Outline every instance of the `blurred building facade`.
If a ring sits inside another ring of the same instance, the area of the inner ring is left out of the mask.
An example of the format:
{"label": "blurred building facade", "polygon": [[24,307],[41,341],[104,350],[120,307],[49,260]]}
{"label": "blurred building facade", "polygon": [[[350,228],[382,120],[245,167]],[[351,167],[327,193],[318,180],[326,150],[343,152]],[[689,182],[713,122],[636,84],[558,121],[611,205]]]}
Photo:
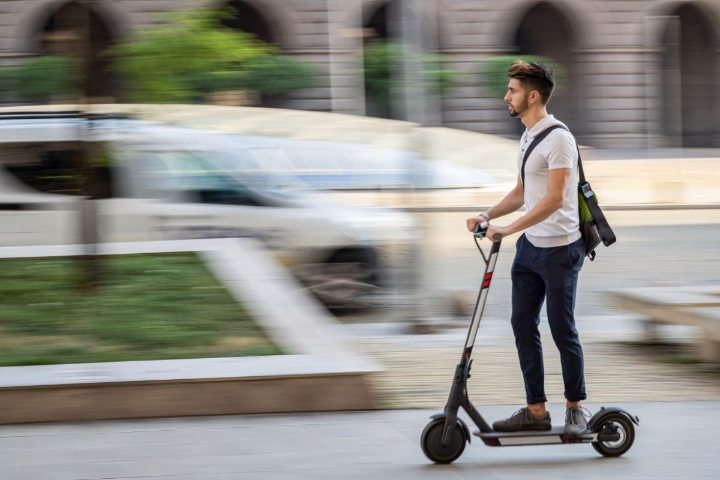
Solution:
{"label": "blurred building facade", "polygon": [[[535,54],[551,57],[564,68],[567,83],[552,101],[550,110],[569,124],[583,143],[603,147],[720,147],[720,14],[720,0],[548,0],[195,0],[4,0],[0,2],[0,62],[6,64],[44,53],[62,53],[79,48],[77,30],[85,27],[93,41],[92,95],[103,100],[113,100],[118,88],[106,65],[111,60],[96,55],[106,47],[131,37],[136,29],[164,21],[160,13],[192,8],[233,6],[236,18],[228,24],[277,45],[283,54],[316,64],[323,74],[322,86],[296,93],[282,105],[288,108],[365,114],[367,104],[363,76],[363,49],[369,38],[408,38],[407,25],[415,29],[427,49],[443,54],[446,68],[459,73],[453,86],[446,91],[438,105],[440,125],[508,136],[517,135],[517,122],[509,118],[503,101],[482,82],[481,61],[500,55]],[[421,18],[408,19],[406,7],[421,11]]]}

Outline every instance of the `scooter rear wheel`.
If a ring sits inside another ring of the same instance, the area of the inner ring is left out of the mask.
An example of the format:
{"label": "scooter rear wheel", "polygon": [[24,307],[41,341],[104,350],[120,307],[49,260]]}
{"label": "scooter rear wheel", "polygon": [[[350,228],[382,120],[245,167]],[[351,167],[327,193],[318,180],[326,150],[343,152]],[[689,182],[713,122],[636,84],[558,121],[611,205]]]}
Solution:
{"label": "scooter rear wheel", "polygon": [[631,421],[623,414],[614,413],[601,418],[596,429],[600,431],[609,430],[620,435],[618,440],[592,442],[593,448],[605,457],[619,457],[628,451],[633,444],[635,436],[635,430]]}
{"label": "scooter rear wheel", "polygon": [[431,421],[424,429],[421,436],[421,447],[427,458],[436,463],[445,464],[451,463],[458,458],[463,453],[467,440],[463,427],[459,422],[448,432],[447,445],[443,446],[441,442],[444,425],[445,421],[443,417]]}

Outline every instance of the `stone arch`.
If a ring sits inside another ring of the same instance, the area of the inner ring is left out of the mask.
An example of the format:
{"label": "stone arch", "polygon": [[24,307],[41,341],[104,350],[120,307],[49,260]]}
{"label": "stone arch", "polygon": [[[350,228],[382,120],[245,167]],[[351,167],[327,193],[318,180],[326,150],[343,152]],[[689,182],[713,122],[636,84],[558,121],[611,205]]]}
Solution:
{"label": "stone arch", "polygon": [[[378,29],[378,36],[382,38],[389,38],[397,36],[399,30],[399,26],[393,26],[388,23],[393,21],[393,17],[399,16],[399,13],[392,12],[392,9],[397,9],[400,5],[400,0],[372,0],[363,4],[362,9],[362,24],[364,28],[375,27]],[[428,9],[428,5],[421,5],[425,10],[425,20],[431,17],[435,18],[436,23],[439,23],[437,18],[443,13],[437,8]]]}
{"label": "stone arch", "polygon": [[[715,32],[720,32],[720,7],[715,2],[687,0],[662,0],[658,2],[650,2],[646,9],[642,10],[642,15],[639,21],[641,22],[647,17],[663,17],[672,16],[681,7],[685,5],[691,5],[698,9],[703,15],[706,21],[712,25]],[[664,29],[662,25],[656,23],[654,29],[649,34],[650,41],[657,41],[663,34]],[[639,24],[638,29],[643,27]]]}
{"label": "stone arch", "polygon": [[237,12],[236,18],[223,23],[227,26],[252,34],[264,42],[274,44],[282,49],[289,49],[294,22],[287,11],[287,3],[268,0],[260,2],[256,0],[223,0],[219,3],[219,7],[227,7]]}
{"label": "stone arch", "polygon": [[578,22],[576,14],[562,2],[536,1],[531,3],[526,1],[522,6],[514,8],[514,24],[509,26],[504,40],[509,47],[509,53],[521,55],[538,55],[550,58],[560,66],[562,71],[557,87],[549,106],[549,111],[569,125],[576,135],[582,133],[581,119],[577,112],[576,100],[579,87],[579,77],[577,52],[585,43],[582,30],[583,25]]}
{"label": "stone arch", "polygon": [[[275,46],[282,52],[289,52],[294,48],[298,48],[297,40],[294,36],[294,30],[295,20],[287,2],[272,0],[212,0],[211,7],[230,13],[230,18],[219,20],[222,25],[231,29],[249,34],[262,42]],[[283,96],[259,95],[257,97],[252,96],[250,101],[262,107],[281,107],[287,99]],[[227,97],[222,93],[214,100],[223,104],[243,104],[248,101],[245,95],[237,92],[228,92]]]}
{"label": "stone arch", "polygon": [[[362,44],[364,49],[375,39],[402,41],[403,34],[400,22],[408,19],[402,19],[401,0],[380,0],[364,3],[362,13],[362,23],[364,35]],[[411,21],[415,22],[421,30],[421,35],[413,35],[415,39],[410,43],[422,44],[421,50],[434,52],[437,48],[437,14],[434,3],[428,4],[418,1],[419,10],[416,10]],[[368,79],[364,77],[366,110],[368,115],[389,118],[400,118],[404,119],[406,115],[385,102],[381,104],[377,102],[378,95],[374,94]],[[393,65],[398,66],[403,63],[396,59],[388,64],[386,74],[393,77]],[[398,56],[404,54],[399,52]]]}
{"label": "stone arch", "polygon": [[720,73],[717,63],[720,56],[720,27],[718,16],[707,3],[687,1],[683,2],[668,2],[660,6],[653,12],[657,17],[649,36],[650,47],[655,47],[657,54],[656,58],[660,73],[658,103],[660,122],[659,132],[674,146],[691,147],[715,147],[720,145],[720,129],[716,121],[720,113],[720,94],[717,90],[717,79]]}
{"label": "stone arch", "polygon": [[77,0],[46,1],[29,13],[21,24],[26,29],[20,37],[24,45],[23,51],[33,54],[49,54],[75,56],[84,51],[88,28],[90,37],[90,58],[89,77],[86,83],[86,93],[95,101],[109,101],[116,95],[117,87],[114,77],[110,70],[111,60],[100,55],[119,40],[124,34],[124,23],[120,14],[116,20],[114,16],[116,10],[107,2],[98,2],[89,9]]}
{"label": "stone arch", "polygon": [[502,8],[492,13],[490,19],[487,23],[488,27],[488,37],[500,51],[514,46],[517,27],[529,10],[541,3],[546,3],[560,11],[567,19],[576,33],[576,49],[587,48],[592,45],[593,39],[598,37],[601,26],[596,20],[598,11],[604,10],[603,1],[581,2],[569,0],[507,0]]}
{"label": "stone arch", "polygon": [[[381,0],[365,4],[362,11],[363,51],[363,56],[366,61],[365,51],[373,41],[380,40],[398,40],[398,24],[393,25],[393,17],[397,18],[400,2],[396,0]],[[376,91],[376,84],[367,77],[368,65],[365,63],[365,69],[362,73],[363,77],[365,97],[365,110],[367,115],[376,117],[389,118],[396,114],[389,103],[385,101],[386,97]],[[386,74],[392,77],[393,73],[389,64]]]}
{"label": "stone arch", "polygon": [[232,18],[224,19],[222,22],[225,26],[251,34],[263,42],[272,44],[275,43],[275,35],[270,23],[262,13],[249,2],[242,0],[227,0],[224,6],[234,13]]}
{"label": "stone arch", "polygon": [[396,36],[396,31],[391,24],[393,14],[392,9],[399,7],[399,0],[380,0],[365,4],[362,13],[362,25],[366,32],[366,38],[379,38],[388,39]]}
{"label": "stone arch", "polygon": [[[72,2],[72,0],[39,0],[34,2],[32,7],[23,13],[16,25],[15,29],[16,33],[13,37],[15,41],[15,49],[20,52],[35,53],[40,53],[40,43],[37,33],[42,30],[49,17],[59,10],[65,5]],[[130,22],[126,12],[119,8],[116,1],[108,0],[100,0],[93,3],[93,11],[106,25],[112,37],[116,41],[127,37],[131,29]]]}

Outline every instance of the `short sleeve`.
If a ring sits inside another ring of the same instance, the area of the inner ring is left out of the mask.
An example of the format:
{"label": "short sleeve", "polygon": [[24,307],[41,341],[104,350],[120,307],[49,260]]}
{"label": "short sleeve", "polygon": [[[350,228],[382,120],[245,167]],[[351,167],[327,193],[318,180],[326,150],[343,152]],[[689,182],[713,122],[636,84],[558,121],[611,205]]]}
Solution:
{"label": "short sleeve", "polygon": [[553,137],[553,146],[550,150],[547,157],[548,167],[549,170],[563,168],[574,168],[577,156],[577,151],[574,138],[571,134],[565,131],[558,131]]}

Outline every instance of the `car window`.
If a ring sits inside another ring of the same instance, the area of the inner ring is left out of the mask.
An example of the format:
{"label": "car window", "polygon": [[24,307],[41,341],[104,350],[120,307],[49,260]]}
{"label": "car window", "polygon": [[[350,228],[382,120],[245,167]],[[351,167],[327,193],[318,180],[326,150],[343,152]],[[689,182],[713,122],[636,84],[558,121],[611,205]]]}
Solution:
{"label": "car window", "polygon": [[208,168],[217,169],[234,178],[251,189],[269,195],[281,194],[285,197],[294,193],[308,188],[295,177],[292,166],[285,152],[277,149],[255,149],[249,148],[245,150],[243,155],[237,155],[232,148],[225,148],[221,150],[209,152],[203,152],[204,159],[207,163]]}
{"label": "car window", "polygon": [[219,204],[263,206],[262,198],[253,192],[237,178],[220,168],[212,159],[212,154],[205,152],[171,151],[143,151],[138,156],[139,175],[143,185],[142,190],[155,198],[182,200],[189,202]]}

